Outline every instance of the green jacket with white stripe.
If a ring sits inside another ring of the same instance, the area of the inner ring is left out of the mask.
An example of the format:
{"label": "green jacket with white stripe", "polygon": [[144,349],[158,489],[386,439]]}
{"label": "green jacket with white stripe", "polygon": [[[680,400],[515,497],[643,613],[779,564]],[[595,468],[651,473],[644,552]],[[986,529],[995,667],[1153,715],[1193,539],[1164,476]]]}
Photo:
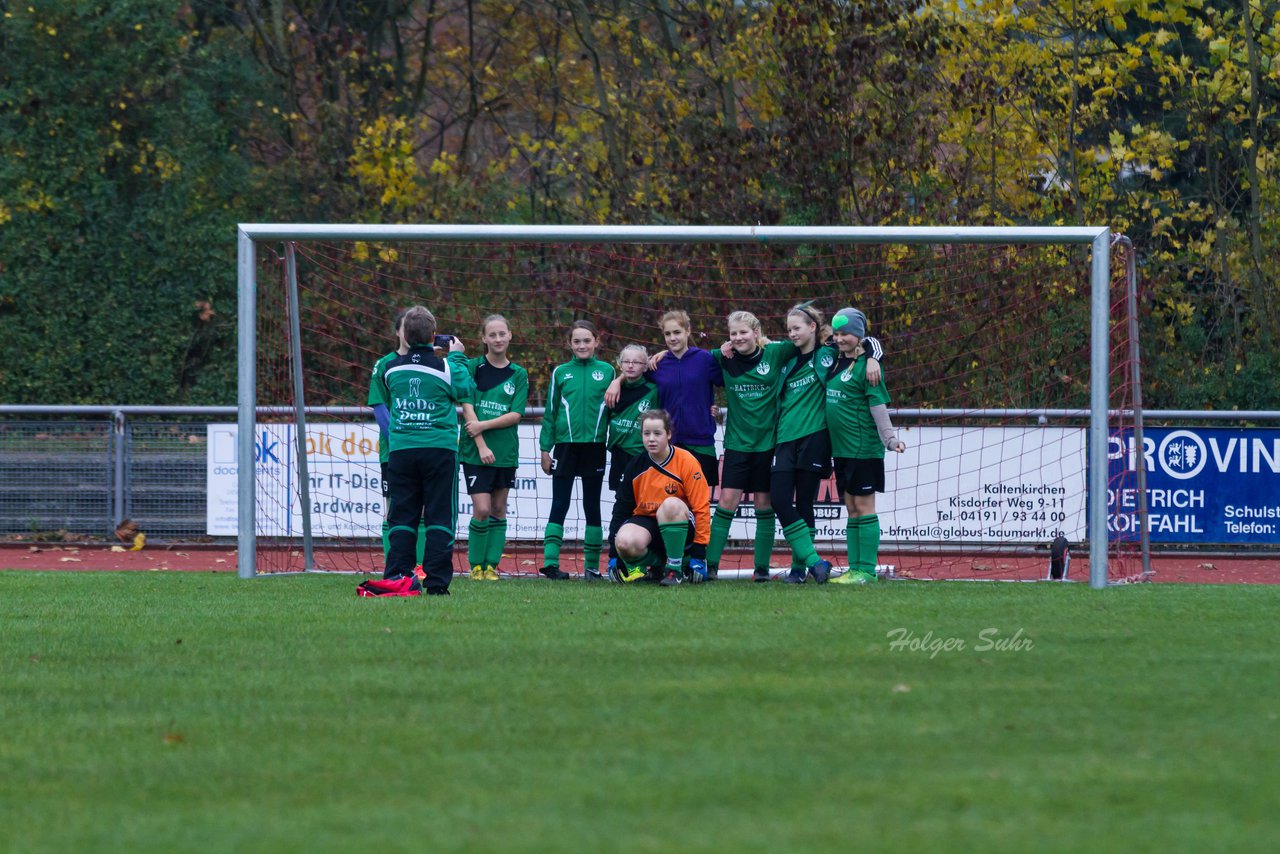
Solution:
{"label": "green jacket with white stripe", "polygon": [[575,358],[555,368],[553,372],[540,433],[540,449],[548,453],[557,443],[602,443],[606,441],[608,419],[604,401],[605,392],[616,375],[613,365],[595,358],[583,360]]}

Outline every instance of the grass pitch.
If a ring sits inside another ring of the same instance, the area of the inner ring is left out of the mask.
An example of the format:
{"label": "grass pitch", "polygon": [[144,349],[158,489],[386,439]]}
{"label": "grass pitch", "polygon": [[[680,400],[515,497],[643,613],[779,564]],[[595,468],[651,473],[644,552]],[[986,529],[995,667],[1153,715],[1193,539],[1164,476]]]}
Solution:
{"label": "grass pitch", "polygon": [[359,600],[350,577],[237,578],[223,574],[4,573],[0,584],[0,849],[8,851],[693,850],[1280,850],[1274,795],[1280,784],[1280,685],[1277,648],[1280,587],[1149,585],[1095,592],[1082,585],[884,583],[868,589],[731,582],[669,590],[533,580],[489,584],[459,579],[449,599]]}

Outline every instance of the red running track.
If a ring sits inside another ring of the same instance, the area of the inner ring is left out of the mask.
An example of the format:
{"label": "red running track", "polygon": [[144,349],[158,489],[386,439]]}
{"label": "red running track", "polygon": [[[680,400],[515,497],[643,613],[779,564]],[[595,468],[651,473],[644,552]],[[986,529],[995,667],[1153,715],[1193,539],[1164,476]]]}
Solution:
{"label": "red running track", "polygon": [[[18,544],[0,546],[0,570],[71,571],[164,571],[237,572],[236,550],[223,547],[164,545],[144,548],[140,551],[112,551],[108,545],[48,545]],[[881,565],[892,565],[900,578],[1015,580],[1037,580],[1045,578],[1047,558],[1043,556],[998,556],[897,554],[891,551],[880,554]],[[1205,556],[1158,554],[1151,557],[1155,583],[1280,583],[1280,558],[1247,555]],[[539,549],[518,549],[504,556],[503,574],[535,577],[542,558]],[[340,568],[347,571],[381,572],[382,558],[380,550],[343,551]],[[721,565],[728,570],[750,567],[750,552],[728,554]],[[1088,560],[1083,556],[1072,560],[1070,578],[1083,582],[1088,580]],[[465,553],[455,553],[455,571],[465,573]],[[774,554],[774,567],[783,567],[787,557],[780,552]],[[566,564],[565,570],[580,572],[580,567]],[[320,551],[318,560],[322,566],[326,563],[324,553]],[[287,562],[300,566],[300,555]]]}

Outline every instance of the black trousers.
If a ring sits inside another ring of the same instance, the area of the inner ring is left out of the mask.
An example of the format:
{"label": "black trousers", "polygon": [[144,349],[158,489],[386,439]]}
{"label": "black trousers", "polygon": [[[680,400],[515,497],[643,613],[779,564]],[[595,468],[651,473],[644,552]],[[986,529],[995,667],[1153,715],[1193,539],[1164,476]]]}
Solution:
{"label": "black trousers", "polygon": [[811,530],[815,527],[815,512],[814,505],[819,487],[823,477],[817,472],[798,470],[776,470],[772,471],[771,490],[771,498],[777,519],[784,528],[798,520],[803,520]]}
{"label": "black trousers", "polygon": [[453,574],[452,555],[457,517],[457,463],[455,450],[438,448],[412,448],[392,451],[387,468],[389,496],[388,524],[389,528],[389,548],[384,578],[411,573],[415,563],[418,522],[421,518],[425,526],[424,570],[426,574],[425,587],[429,590],[447,590]]}

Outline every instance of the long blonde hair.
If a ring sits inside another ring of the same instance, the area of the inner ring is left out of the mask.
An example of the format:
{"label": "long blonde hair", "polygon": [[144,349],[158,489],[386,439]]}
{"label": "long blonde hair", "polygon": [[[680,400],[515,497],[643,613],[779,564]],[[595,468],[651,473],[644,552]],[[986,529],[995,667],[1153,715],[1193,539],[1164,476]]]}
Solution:
{"label": "long blonde hair", "polygon": [[727,325],[740,324],[746,325],[756,333],[757,337],[757,343],[761,346],[770,343],[770,339],[763,333],[761,324],[757,316],[750,312],[742,310],[738,310],[729,314],[727,318]]}

